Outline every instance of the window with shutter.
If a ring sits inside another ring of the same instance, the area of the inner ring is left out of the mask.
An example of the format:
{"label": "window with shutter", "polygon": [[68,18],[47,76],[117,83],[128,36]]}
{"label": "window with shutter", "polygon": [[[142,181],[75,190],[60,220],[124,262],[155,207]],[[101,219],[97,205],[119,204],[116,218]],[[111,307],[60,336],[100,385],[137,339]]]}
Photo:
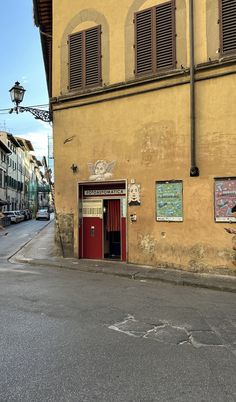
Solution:
{"label": "window with shutter", "polygon": [[160,70],[174,69],[176,64],[175,57],[176,46],[175,31],[175,2],[172,0],[146,10],[135,13],[135,56],[136,54],[135,63],[135,72],[136,76],[139,76],[158,73]]}
{"label": "window with shutter", "polygon": [[101,26],[96,27],[92,28],[70,35],[69,40],[69,89],[74,90],[101,85]]}
{"label": "window with shutter", "polygon": [[79,32],[69,37],[69,74],[70,90],[82,88],[82,66],[83,62],[82,53],[82,32]]}
{"label": "window with shutter", "polygon": [[142,12],[137,13],[135,21],[136,23],[136,73],[137,75],[145,73],[153,73],[153,59],[152,38],[153,34],[152,29],[152,9],[149,9]]}
{"label": "window with shutter", "polygon": [[225,55],[236,54],[236,0],[220,0],[220,37],[221,41],[220,48],[221,55]]}

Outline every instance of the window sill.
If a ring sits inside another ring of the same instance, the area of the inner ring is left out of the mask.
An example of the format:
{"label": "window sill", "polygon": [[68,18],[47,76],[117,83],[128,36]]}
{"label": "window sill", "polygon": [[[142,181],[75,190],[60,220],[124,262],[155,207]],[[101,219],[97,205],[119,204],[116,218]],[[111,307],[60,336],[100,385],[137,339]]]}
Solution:
{"label": "window sill", "polygon": [[222,66],[235,64],[236,62],[236,53],[235,55],[227,56],[222,56],[221,58],[214,60],[210,60],[206,62],[197,64],[196,66],[196,70],[201,70],[207,68],[221,67]]}
{"label": "window sill", "polygon": [[140,86],[144,84],[170,79],[189,74],[189,68],[178,69],[166,71],[158,74],[154,75],[143,76],[138,78],[134,78],[125,82],[119,82],[115,84],[109,85],[104,85],[99,87],[88,89],[76,91],[71,91],[59,96],[60,97],[54,97],[50,99],[50,104],[55,104],[59,102],[68,101],[74,100],[101,94],[108,93],[116,91],[130,88]]}

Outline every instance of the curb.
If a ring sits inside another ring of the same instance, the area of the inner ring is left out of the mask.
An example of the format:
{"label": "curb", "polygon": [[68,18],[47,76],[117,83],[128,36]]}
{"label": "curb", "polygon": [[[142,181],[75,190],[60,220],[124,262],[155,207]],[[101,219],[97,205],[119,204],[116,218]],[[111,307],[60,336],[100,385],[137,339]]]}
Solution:
{"label": "curb", "polygon": [[50,260],[45,260],[25,258],[20,256],[13,261],[36,266],[43,266],[73,270],[77,270],[81,272],[97,273],[123,277],[126,277],[130,279],[136,280],[157,281],[179,286],[189,286],[199,288],[208,289],[227,292],[236,293],[236,278],[229,277],[229,278],[217,276],[211,276],[207,275],[203,276],[199,274],[192,274],[178,271],[174,272],[153,270],[142,271],[138,270],[138,267],[130,267],[126,270],[118,268],[115,270],[109,267],[93,266],[85,266],[83,267],[76,264],[74,266],[70,265],[66,265],[64,261],[60,262],[54,262]]}
{"label": "curb", "polygon": [[32,241],[33,241],[35,236],[36,236],[42,231],[51,223],[53,222],[53,219],[51,220],[44,225],[46,226],[44,226],[38,230],[35,234],[33,238],[31,238],[25,243],[20,246],[19,249],[12,254],[5,257],[6,260],[10,262],[11,262],[10,259],[14,257],[17,254],[26,246]]}

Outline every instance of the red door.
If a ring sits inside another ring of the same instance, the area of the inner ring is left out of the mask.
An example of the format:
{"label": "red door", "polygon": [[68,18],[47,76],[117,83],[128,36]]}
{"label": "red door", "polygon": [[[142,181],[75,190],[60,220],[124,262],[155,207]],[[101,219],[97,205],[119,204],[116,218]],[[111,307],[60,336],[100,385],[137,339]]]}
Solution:
{"label": "red door", "polygon": [[92,259],[102,259],[103,257],[102,246],[103,238],[102,234],[103,228],[103,220],[97,217],[92,217],[90,218],[86,217],[88,218],[83,218],[83,258]]}

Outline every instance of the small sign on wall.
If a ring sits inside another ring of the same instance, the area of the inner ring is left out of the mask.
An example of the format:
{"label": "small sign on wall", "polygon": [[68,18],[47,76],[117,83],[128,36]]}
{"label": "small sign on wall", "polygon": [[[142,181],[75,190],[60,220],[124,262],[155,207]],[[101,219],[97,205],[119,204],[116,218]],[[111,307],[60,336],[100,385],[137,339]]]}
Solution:
{"label": "small sign on wall", "polygon": [[141,188],[140,184],[134,183],[132,183],[128,185],[128,205],[131,206],[138,206],[141,204],[140,195],[140,188]]}
{"label": "small sign on wall", "polygon": [[215,179],[214,193],[215,203],[215,222],[226,222],[230,221],[235,222],[236,220],[233,216],[231,210],[236,204],[236,178],[222,178],[218,179]]}
{"label": "small sign on wall", "polygon": [[167,182],[169,181],[163,182],[156,182],[156,221],[164,221],[183,222],[183,185],[182,181],[177,181]]}
{"label": "small sign on wall", "polygon": [[92,201],[94,200],[89,200],[87,201],[83,201],[82,208],[82,216],[85,217],[95,217],[102,218],[103,216],[103,211],[102,207],[103,205],[103,201],[101,200]]}

